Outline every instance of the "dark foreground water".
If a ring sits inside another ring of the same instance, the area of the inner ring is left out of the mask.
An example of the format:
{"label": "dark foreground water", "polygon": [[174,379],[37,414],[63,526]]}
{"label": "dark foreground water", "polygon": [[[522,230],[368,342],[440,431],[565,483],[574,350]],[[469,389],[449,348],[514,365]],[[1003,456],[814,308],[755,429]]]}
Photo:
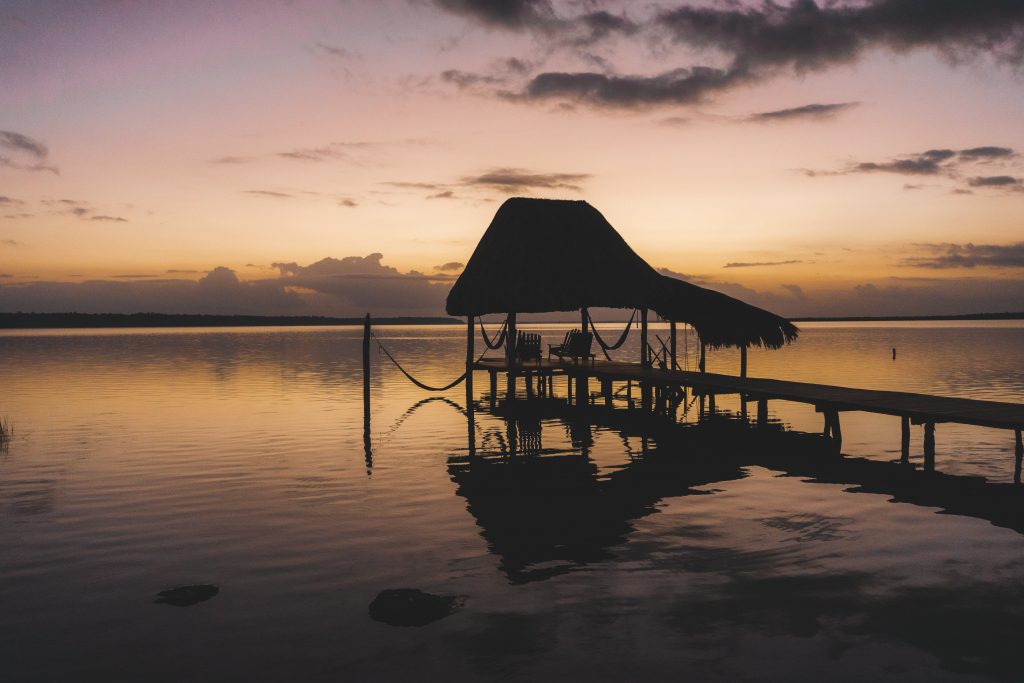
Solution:
{"label": "dark foreground water", "polygon": [[[817,439],[790,432],[821,430],[812,407],[773,402],[772,419],[788,429],[759,433],[720,420],[667,438],[645,438],[633,420],[614,416],[585,418],[546,405],[505,418],[486,413],[486,374],[478,374],[472,457],[462,387],[429,401],[374,352],[370,457],[364,447],[358,328],[8,333],[0,335],[3,372],[0,414],[15,430],[0,452],[0,680],[400,680],[493,678],[515,680],[1024,680],[1024,518],[1012,477],[1012,433],[939,424],[936,478],[900,468],[898,419],[843,413],[844,459],[830,457]],[[807,325],[798,343],[783,351],[751,353],[751,375],[1024,402],[1024,325],[971,323],[958,325]],[[380,328],[380,337],[419,376],[439,384],[459,374],[465,351],[462,327]],[[382,591],[406,587],[438,596],[452,613],[422,626],[397,627],[371,617],[369,606]],[[162,590],[191,585],[216,586],[185,596],[190,607],[154,602]],[[736,371],[736,354],[712,353],[710,371]],[[560,340],[565,328],[542,327],[545,342]],[[914,427],[913,463],[920,464],[921,433]]]}

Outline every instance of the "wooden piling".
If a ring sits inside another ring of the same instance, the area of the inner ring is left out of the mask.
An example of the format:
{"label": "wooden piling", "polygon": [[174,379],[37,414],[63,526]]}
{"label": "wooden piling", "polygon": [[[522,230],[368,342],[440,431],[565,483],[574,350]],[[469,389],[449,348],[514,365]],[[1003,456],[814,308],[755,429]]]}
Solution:
{"label": "wooden piling", "polygon": [[362,347],[363,379],[363,428],[364,454],[368,477],[372,471],[371,415],[370,394],[370,345],[371,323],[370,313],[367,313],[364,320]]}
{"label": "wooden piling", "polygon": [[926,422],[924,425],[924,469],[929,472],[935,471],[935,422]]}
{"label": "wooden piling", "polygon": [[473,397],[473,374],[475,357],[474,352],[475,331],[474,328],[474,316],[470,315],[467,319],[466,356],[466,377],[465,381],[466,387],[467,408],[469,408]]}
{"label": "wooden piling", "polygon": [[490,404],[492,409],[494,408],[497,397],[497,370],[489,370],[489,376]]}
{"label": "wooden piling", "polygon": [[641,308],[641,343],[640,358],[641,366],[645,368],[649,366],[651,362],[649,353],[648,330],[648,308]]}
{"label": "wooden piling", "polygon": [[743,345],[745,346],[740,347],[740,378],[746,378],[747,374],[747,346]]}
{"label": "wooden piling", "polygon": [[768,418],[767,399],[762,398],[757,401],[757,426],[763,427],[767,425]]}
{"label": "wooden piling", "polygon": [[[584,406],[589,404],[589,376],[587,370],[583,369],[577,376],[576,383],[576,404],[579,406]],[[590,327],[588,310],[585,306],[580,309],[581,317],[581,332],[587,333]],[[581,362],[585,365],[589,359],[583,358]]]}
{"label": "wooden piling", "polygon": [[670,369],[674,370],[678,369],[677,356],[677,324],[674,320],[670,322]]}
{"label": "wooden piling", "polygon": [[901,462],[905,464],[909,464],[910,444],[911,435],[910,432],[910,418],[905,416],[901,417]]}
{"label": "wooden piling", "polygon": [[605,404],[608,407],[612,407],[613,403],[613,385],[611,379],[601,379],[601,389]]}
{"label": "wooden piling", "polygon": [[1014,481],[1017,485],[1021,483],[1021,478],[1022,460],[1024,460],[1024,441],[1022,441],[1022,430],[1018,428],[1015,431],[1015,470]]}
{"label": "wooden piling", "polygon": [[701,339],[700,347],[699,364],[698,363],[699,371],[702,373],[706,372],[706,343]]}
{"label": "wooden piling", "polygon": [[507,400],[511,401],[515,400],[516,386],[516,345],[517,341],[516,322],[516,312],[509,312],[507,316],[506,331],[506,356],[508,372],[507,373],[507,383],[506,394]]}

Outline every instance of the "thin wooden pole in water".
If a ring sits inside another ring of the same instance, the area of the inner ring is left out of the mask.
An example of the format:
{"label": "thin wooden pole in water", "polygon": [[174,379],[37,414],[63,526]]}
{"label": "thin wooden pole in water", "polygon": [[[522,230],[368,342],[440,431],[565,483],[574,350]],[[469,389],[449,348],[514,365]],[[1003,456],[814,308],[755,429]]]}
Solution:
{"label": "thin wooden pole in water", "polygon": [[363,372],[363,401],[364,419],[363,423],[364,429],[364,452],[368,475],[372,468],[371,422],[370,399],[370,350],[371,318],[368,312],[364,320],[362,350]]}
{"label": "thin wooden pole in water", "polygon": [[699,370],[702,373],[706,372],[706,344],[702,339],[700,343]]}

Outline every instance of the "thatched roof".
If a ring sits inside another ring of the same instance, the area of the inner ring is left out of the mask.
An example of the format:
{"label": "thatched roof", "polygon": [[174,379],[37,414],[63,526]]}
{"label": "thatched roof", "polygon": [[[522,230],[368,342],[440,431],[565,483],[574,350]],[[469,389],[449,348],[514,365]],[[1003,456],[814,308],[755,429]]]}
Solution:
{"label": "thatched roof", "polygon": [[651,290],[657,286],[660,275],[635,253],[600,213],[584,201],[511,198],[502,204],[448,296],[446,309],[449,316],[482,315],[492,313],[570,311],[586,307],[641,308],[649,305]]}
{"label": "thatched roof", "polygon": [[502,204],[448,296],[446,313],[455,316],[534,312],[573,311],[582,308],[650,308],[666,319],[692,324],[705,342],[714,347],[760,345],[776,348],[796,338],[797,329],[785,319],[720,293],[660,274],[632,250],[601,213],[583,201],[512,198]]}
{"label": "thatched roof", "polygon": [[796,339],[798,334],[797,327],[784,318],[719,292],[707,289],[679,279],[663,276],[658,301],[650,305],[662,318],[690,324],[696,329],[702,341],[713,347],[736,346],[763,346],[769,348],[778,348]]}

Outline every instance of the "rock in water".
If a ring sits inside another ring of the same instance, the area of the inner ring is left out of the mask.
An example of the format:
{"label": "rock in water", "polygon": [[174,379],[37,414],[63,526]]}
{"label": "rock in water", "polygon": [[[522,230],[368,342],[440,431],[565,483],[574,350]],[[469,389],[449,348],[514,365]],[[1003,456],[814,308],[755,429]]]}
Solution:
{"label": "rock in water", "polygon": [[385,589],[369,604],[369,614],[374,620],[394,626],[423,626],[443,618],[455,612],[464,602],[464,597],[435,595],[415,589]]}
{"label": "rock in water", "polygon": [[177,587],[162,591],[158,593],[154,603],[185,607],[209,600],[219,593],[219,587],[212,585],[202,584]]}

